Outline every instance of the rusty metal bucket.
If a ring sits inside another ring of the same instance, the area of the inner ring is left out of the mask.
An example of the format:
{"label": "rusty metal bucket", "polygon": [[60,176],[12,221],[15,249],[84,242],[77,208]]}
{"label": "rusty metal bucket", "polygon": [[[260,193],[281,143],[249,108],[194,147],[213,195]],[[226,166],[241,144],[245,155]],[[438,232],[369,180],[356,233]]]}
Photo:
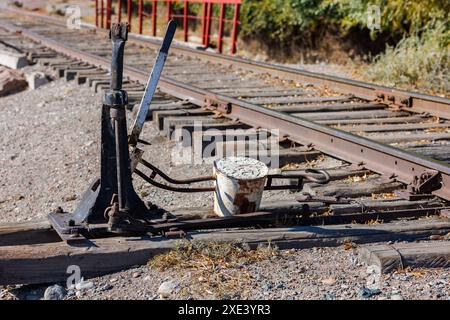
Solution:
{"label": "rusty metal bucket", "polygon": [[243,213],[256,212],[259,208],[267,176],[269,169],[265,164],[255,159],[242,157],[229,157],[218,160],[214,162],[214,174],[216,178],[215,184],[214,201],[214,212],[219,216],[230,216]]}

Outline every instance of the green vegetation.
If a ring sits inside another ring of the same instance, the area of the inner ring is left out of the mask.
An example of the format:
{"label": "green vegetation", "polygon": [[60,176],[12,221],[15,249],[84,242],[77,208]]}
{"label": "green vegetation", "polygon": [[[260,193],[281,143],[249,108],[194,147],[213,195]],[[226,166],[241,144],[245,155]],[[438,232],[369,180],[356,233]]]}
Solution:
{"label": "green vegetation", "polygon": [[[242,36],[257,35],[279,41],[299,36],[306,36],[322,29],[332,26],[339,26],[343,32],[354,29],[367,30],[368,10],[373,5],[380,7],[381,17],[380,21],[381,31],[395,36],[411,34],[430,24],[438,22],[448,22],[448,13],[450,9],[450,2],[445,0],[433,0],[427,1],[411,0],[292,0],[245,0],[242,9],[241,17],[242,21]],[[374,29],[373,38],[377,35]]]}
{"label": "green vegetation", "polygon": [[[409,34],[416,32],[428,25],[448,19],[448,13],[450,9],[450,3],[445,0],[430,0],[426,1],[414,0],[362,0],[358,1],[350,0],[324,0],[323,3],[330,8],[333,7],[331,11],[334,15],[332,22],[338,23],[346,30],[353,28],[363,29],[367,27],[367,12],[370,6],[374,5],[379,7],[381,16],[380,23],[381,30],[394,36]],[[372,34],[373,39],[377,34],[375,29]]]}
{"label": "green vegetation", "polygon": [[254,36],[282,42],[291,40],[305,33],[311,33],[319,28],[324,23],[323,19],[326,15],[327,7],[322,5],[323,0],[246,0],[242,6],[241,17],[242,22],[241,33],[244,36]]}
{"label": "green vegetation", "polygon": [[[316,50],[329,45],[330,38],[325,35],[332,34],[336,42],[348,44],[336,46],[338,50],[347,50],[365,57],[366,62],[373,63],[364,75],[367,79],[387,84],[413,86],[421,90],[448,93],[449,66],[450,22],[449,18],[450,4],[449,0],[432,0],[428,1],[412,0],[266,0],[245,0],[242,9],[241,18],[242,22],[241,35],[244,41],[256,40],[265,44],[266,48],[277,48],[279,52],[288,52],[287,56],[299,49]],[[380,29],[369,29],[367,25],[371,6],[378,6],[380,10]],[[324,58],[330,52],[325,50]]]}

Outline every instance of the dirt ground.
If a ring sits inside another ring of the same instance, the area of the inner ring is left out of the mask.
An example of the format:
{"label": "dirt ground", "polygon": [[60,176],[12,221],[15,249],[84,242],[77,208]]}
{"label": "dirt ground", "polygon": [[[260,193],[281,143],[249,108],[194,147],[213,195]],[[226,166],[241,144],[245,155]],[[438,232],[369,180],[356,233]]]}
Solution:
{"label": "dirt ground", "polygon": [[[85,289],[69,291],[64,299],[160,299],[160,287],[163,283],[172,285],[172,289],[166,297],[172,299],[197,299],[201,298],[224,299],[450,299],[449,269],[421,270],[410,270],[381,275],[360,261],[357,248],[337,248],[286,250],[267,255],[262,259],[229,267],[218,265],[205,275],[201,268],[171,269],[161,271],[149,266],[136,267],[113,274],[89,280],[93,282]],[[98,170],[98,151],[99,123],[101,94],[95,94],[90,88],[61,80],[56,80],[36,90],[23,92],[0,98],[0,223],[40,219],[57,206],[61,206],[67,211],[73,210],[82,193]],[[174,176],[211,174],[211,167],[198,165],[172,166],[170,160],[170,142],[157,135],[157,130],[148,123],[144,129],[143,138],[154,143],[147,149],[144,157]],[[178,194],[149,187],[136,179],[135,186],[142,197],[166,208],[193,206],[211,206],[212,196]],[[0,287],[0,299],[42,299],[46,286],[34,286]],[[266,197],[266,201],[289,196],[281,192]],[[220,284],[214,287],[208,286],[213,280]],[[380,289],[372,291],[363,288]]]}

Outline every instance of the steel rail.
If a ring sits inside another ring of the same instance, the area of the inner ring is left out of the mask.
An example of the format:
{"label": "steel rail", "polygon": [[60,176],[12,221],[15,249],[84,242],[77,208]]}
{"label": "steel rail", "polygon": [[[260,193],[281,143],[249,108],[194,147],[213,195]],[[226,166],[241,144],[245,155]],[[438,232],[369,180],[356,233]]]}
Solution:
{"label": "steel rail", "polygon": [[[439,185],[432,193],[446,200],[450,200],[450,165],[446,163],[408,152],[333,128],[318,124],[311,121],[280,112],[198,88],[166,77],[160,77],[159,87],[161,91],[180,99],[187,100],[194,104],[220,113],[225,117],[257,127],[279,130],[279,134],[301,144],[308,145],[312,144],[315,149],[345,161],[356,164],[404,183],[411,184],[423,173],[438,173],[440,181]],[[64,45],[30,30],[22,30],[14,26],[0,23],[1,26],[14,32],[20,32],[25,36],[69,57],[79,59],[107,70],[110,70],[110,60]],[[148,76],[146,72],[130,66],[124,66],[124,74],[133,80],[145,83]]]}
{"label": "steel rail", "polygon": [[[303,82],[307,82],[316,85],[327,86],[336,91],[347,94],[351,94],[358,98],[390,104],[396,105],[408,111],[419,113],[429,113],[441,118],[450,119],[450,99],[413,92],[391,88],[361,81],[334,76],[260,62],[253,61],[245,58],[192,49],[182,45],[174,44],[171,49],[174,53],[196,57],[209,62],[219,63],[223,65],[234,66],[248,71],[266,73],[288,80],[293,80]],[[66,21],[61,19],[19,9],[9,8],[5,11],[46,20],[59,25],[66,25]],[[146,45],[150,45],[156,48],[161,45],[161,40],[156,39],[144,38],[139,35],[130,34],[129,38]],[[97,29],[89,27],[106,34],[108,30]]]}

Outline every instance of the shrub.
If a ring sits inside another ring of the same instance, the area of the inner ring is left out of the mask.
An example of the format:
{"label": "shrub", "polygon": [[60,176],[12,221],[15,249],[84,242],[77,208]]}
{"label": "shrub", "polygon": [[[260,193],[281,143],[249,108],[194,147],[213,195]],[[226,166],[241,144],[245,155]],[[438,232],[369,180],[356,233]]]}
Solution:
{"label": "shrub", "polygon": [[449,67],[450,29],[443,24],[437,26],[428,28],[420,34],[416,33],[410,36],[405,37],[394,47],[388,46],[385,52],[377,56],[373,64],[368,67],[367,72],[368,79],[392,86],[411,86],[433,92],[440,92],[448,95],[449,85]]}
{"label": "shrub", "polygon": [[[352,29],[367,30],[367,11],[370,5],[380,6],[381,16],[381,31],[389,33],[394,36],[398,35],[411,34],[427,25],[442,21],[448,21],[448,13],[450,9],[450,2],[446,0],[431,0],[427,1],[411,0],[278,0],[244,0],[241,15],[243,35],[255,35],[266,36],[273,40],[278,40],[282,41],[300,35],[304,38],[307,34],[332,25],[340,26],[343,31]],[[372,34],[374,39],[378,33],[375,29]]]}
{"label": "shrub", "polygon": [[246,36],[257,35],[261,37],[267,37],[272,40],[287,41],[298,35],[301,31],[314,30],[320,24],[320,20],[323,15],[324,8],[321,5],[322,0],[246,0],[242,7],[241,16],[242,24],[241,29],[242,35]]}
{"label": "shrub", "polygon": [[[362,29],[367,28],[367,11],[369,6],[374,5],[379,7],[381,16],[380,23],[381,31],[389,33],[393,35],[400,35],[411,34],[421,29],[427,25],[435,23],[439,21],[445,21],[450,10],[450,2],[443,0],[431,0],[427,1],[411,0],[361,0],[357,1],[353,0],[324,0],[322,4],[332,8],[334,15],[329,17],[335,22],[345,29],[357,28]],[[377,30],[372,30],[372,38],[376,38]]]}

